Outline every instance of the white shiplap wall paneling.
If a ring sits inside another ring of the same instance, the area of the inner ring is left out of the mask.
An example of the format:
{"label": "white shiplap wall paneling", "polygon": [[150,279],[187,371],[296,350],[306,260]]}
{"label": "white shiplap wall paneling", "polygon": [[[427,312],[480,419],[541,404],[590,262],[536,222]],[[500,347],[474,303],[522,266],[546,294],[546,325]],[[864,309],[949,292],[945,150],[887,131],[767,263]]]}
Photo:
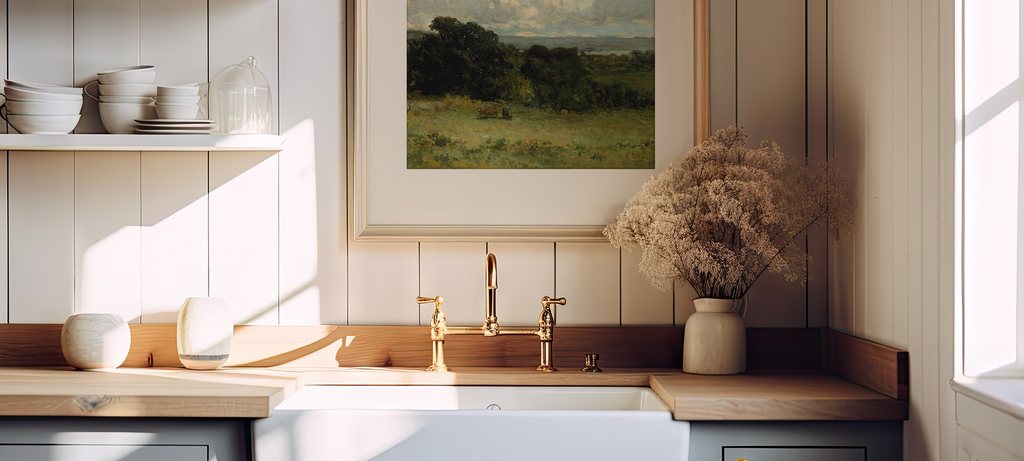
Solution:
{"label": "white shiplap wall paneling", "polygon": [[[74,12],[74,36],[75,42],[74,55],[74,85],[80,87],[97,78],[96,72],[112,68],[138,65],[139,51],[139,0],[90,0],[76,2]],[[75,133],[106,133],[99,117],[97,101],[86,96],[83,106],[81,119]],[[91,84],[89,89],[94,95],[98,94],[98,88]]]}
{"label": "white shiplap wall paneling", "polygon": [[158,0],[140,0],[138,8],[139,14],[139,64],[156,66],[158,84],[171,85],[187,83],[206,82],[208,77],[207,64],[207,0],[177,0],[173,2]]}
{"label": "white shiplap wall paneling", "polygon": [[375,242],[349,242],[349,276],[348,323],[355,325],[419,325],[417,298],[419,286],[419,266],[418,243],[412,242],[391,243]]}
{"label": "white shiplap wall paneling", "polygon": [[[420,246],[419,287],[419,295],[429,297],[440,296],[444,298],[443,310],[449,326],[478,326],[484,323],[486,301],[485,296],[486,254],[484,242],[458,243],[436,242],[422,242]],[[423,304],[419,310],[419,321],[421,325],[429,325],[434,304]]]}
{"label": "white shiplap wall paneling", "polygon": [[[7,174],[8,168],[8,155],[7,151],[0,151],[0,207],[0,248],[2,248],[3,261],[8,261],[8,191],[7,192],[8,178]],[[0,269],[0,302],[0,323],[6,323],[8,320],[8,266],[4,263]]]}
{"label": "white shiplap wall paneling", "polygon": [[557,296],[566,298],[566,306],[557,306],[557,323],[563,326],[621,326],[620,295],[620,271],[621,265],[618,249],[607,243],[556,243],[555,248],[555,278],[556,284],[555,289]]}
{"label": "white shiplap wall paneling", "polygon": [[736,6],[737,0],[710,0],[711,35],[710,39],[711,123],[712,132],[731,126],[736,125],[736,38]]}
{"label": "white shiplap wall paneling", "polygon": [[[291,146],[297,133],[305,140],[311,134],[315,143],[313,155],[293,156],[291,147],[281,154],[282,241],[282,297],[289,291],[289,260],[293,244],[303,244],[288,237],[286,214],[292,205],[292,198],[305,200],[309,186],[314,184],[316,218],[313,241],[317,249],[316,277],[312,283],[318,294],[320,302],[320,322],[326,324],[344,323],[346,318],[347,281],[347,226],[344,201],[347,165],[345,161],[344,77],[345,50],[343,46],[344,25],[342,20],[345,3],[332,0],[317,0],[302,2],[279,2],[280,96],[280,131]],[[312,176],[308,183],[296,184],[287,180],[288,171],[302,171]],[[291,311],[286,301],[282,301],[282,322],[287,322]],[[293,186],[300,188],[303,193],[292,193]]]}
{"label": "white shiplap wall paneling", "polygon": [[[828,156],[827,101],[827,0],[807,0],[807,42],[806,46],[807,60],[807,155],[809,164],[814,165],[826,161]],[[815,262],[810,271],[811,281],[807,287],[808,327],[828,327],[828,244],[829,234],[827,228],[820,226],[813,226],[808,231],[808,252]]]}
{"label": "white shiplap wall paneling", "polygon": [[8,0],[8,15],[7,19],[8,33],[8,78],[15,81],[36,82],[72,86],[74,76],[74,37],[73,0]]}
{"label": "white shiplap wall paneling", "polygon": [[[487,251],[496,255],[498,266],[497,313],[500,324],[508,326],[525,326],[536,325],[541,308],[540,301],[543,296],[552,296],[556,294],[555,279],[555,251],[553,243],[498,243],[490,242],[487,246]],[[563,313],[572,307],[559,309],[559,314]]]}
{"label": "white shiplap wall paneling", "polygon": [[278,324],[279,277],[278,238],[278,156],[259,152],[214,152],[209,155],[210,296],[224,298],[231,310],[235,324]]}
{"label": "white shiplap wall paneling", "polygon": [[[905,433],[905,458],[909,458],[928,446],[927,435],[933,432],[938,423],[937,411],[932,415],[926,414],[933,405],[927,405],[924,392],[923,365],[925,358],[923,353],[923,292],[925,287],[923,257],[924,228],[923,162],[921,149],[923,132],[922,107],[922,33],[921,0],[910,0],[907,5],[909,13],[907,20],[908,43],[907,47],[908,73],[908,125],[907,129],[908,141],[907,149],[908,161],[908,246],[907,250],[908,262],[907,282],[908,288],[907,310],[908,318],[907,349],[913,357],[919,357],[909,363],[910,383],[910,416]],[[938,384],[933,381],[927,388]]]}
{"label": "white shiplap wall paneling", "polygon": [[663,292],[652,287],[648,278],[639,272],[639,266],[642,255],[642,249],[634,247],[632,252],[623,248],[620,253],[621,261],[621,307],[622,325],[673,325],[673,295],[672,290]]}
{"label": "white shiplap wall paneling", "polygon": [[[751,0],[738,0],[737,5],[737,123],[744,127],[748,137],[748,146],[755,147],[764,139],[777,142],[789,158],[804,159],[806,138],[805,125],[805,0],[782,0],[770,2]],[[748,293],[750,305],[746,320],[748,327],[804,327],[807,322],[806,290],[800,284],[785,282],[780,276],[764,273]],[[798,237],[803,248],[804,237]],[[773,40],[764,40],[765,36],[771,36]]]}
{"label": "white shiplap wall paneling", "polygon": [[866,119],[867,141],[863,155],[865,159],[863,200],[860,207],[865,237],[865,282],[863,286],[864,302],[858,313],[863,312],[863,330],[857,331],[865,338],[887,344],[893,340],[894,246],[894,190],[893,107],[894,89],[893,84],[892,3],[888,1],[867,1],[866,13],[876,27],[866,38],[865,44],[869,49],[866,70],[869,76],[866,97],[866,113],[871,115]]}
{"label": "white shiplap wall paneling", "polygon": [[207,167],[207,152],[143,152],[141,159],[141,193],[142,207],[141,254],[142,272],[141,279],[142,323],[176,323],[178,311],[186,298],[207,296],[209,275]]}
{"label": "white shiplap wall paneling", "polygon": [[115,313],[131,323],[137,323],[141,314],[140,290],[141,286],[140,228],[141,220],[141,154],[137,152],[83,152],[75,154],[74,200],[75,240],[75,312]]}
{"label": "white shiplap wall paneling", "polygon": [[316,154],[314,125],[311,119],[292,127],[285,135],[287,147],[278,154],[280,165],[279,185],[280,203],[280,214],[279,227],[280,231],[281,323],[289,325],[320,325],[320,288],[316,283],[318,267]]}
{"label": "white shiplap wall paneling", "polygon": [[909,224],[910,206],[909,199],[910,169],[908,152],[909,142],[909,83],[908,79],[909,73],[908,23],[909,19],[908,0],[891,0],[890,7],[892,18],[891,38],[892,94],[891,104],[892,124],[888,126],[892,131],[891,157],[892,185],[891,227],[892,243],[892,277],[902,283],[892,283],[892,297],[890,301],[893,309],[891,346],[906,350],[908,344],[908,331],[909,323],[908,312],[909,292],[910,288],[906,282],[910,268],[909,253]]}
{"label": "white shiplap wall paneling", "polygon": [[[142,249],[142,306],[144,323],[174,323],[184,298],[209,295],[209,247],[208,154],[204,152],[143,152],[142,157]],[[207,81],[207,5],[205,0],[185,0],[170,2],[155,0],[140,0],[138,4],[138,64],[155,65],[157,70],[156,83],[168,85]]]}
{"label": "white shiplap wall paneling", "polygon": [[8,320],[12,323],[63,323],[74,311],[74,275],[75,271],[74,228],[74,154],[70,152],[29,152],[11,151],[8,156],[9,270],[9,297],[10,315]]}
{"label": "white shiplap wall paneling", "polygon": [[866,115],[864,109],[866,71],[864,67],[866,51],[862,45],[865,40],[864,22],[865,8],[864,3],[859,1],[833,1],[829,3],[832,23],[829,55],[831,63],[832,98],[833,106],[830,115],[833,133],[830,145],[838,168],[851,177],[857,224],[850,235],[846,235],[838,241],[830,241],[830,303],[832,310],[830,327],[850,334],[857,333],[857,305],[862,305],[863,301],[856,298],[856,288],[864,283],[863,259],[856,250],[864,246],[864,233],[862,229],[864,221],[863,170],[863,140],[859,135],[864,132]]}
{"label": "white shiplap wall paneling", "polygon": [[[273,96],[274,110],[274,120],[278,120],[277,111],[279,100],[278,69],[278,0],[209,0],[209,77],[211,82],[219,72],[231,66],[239,64],[249,56],[256,58],[258,68],[267,79]],[[317,50],[316,45],[310,44],[310,52]],[[335,59],[335,56],[321,55],[325,59]]]}
{"label": "white shiplap wall paneling", "polygon": [[674,325],[679,326],[684,325],[691,314],[695,313],[695,308],[692,300],[698,297],[695,291],[689,283],[685,281],[677,281],[674,287],[673,297],[674,303]]}

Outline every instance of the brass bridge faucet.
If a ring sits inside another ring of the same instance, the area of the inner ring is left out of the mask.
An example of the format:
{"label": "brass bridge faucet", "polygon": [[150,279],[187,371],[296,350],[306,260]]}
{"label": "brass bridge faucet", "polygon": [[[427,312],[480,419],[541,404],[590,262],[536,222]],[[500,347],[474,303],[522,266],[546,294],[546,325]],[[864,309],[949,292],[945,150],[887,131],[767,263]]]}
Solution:
{"label": "brass bridge faucet", "polygon": [[496,311],[497,269],[496,256],[490,252],[486,258],[486,300],[484,325],[477,327],[447,327],[445,316],[442,310],[443,298],[439,296],[435,297],[417,297],[417,304],[434,303],[435,307],[431,318],[432,364],[426,371],[448,371],[444,361],[444,340],[447,335],[463,335],[481,334],[486,337],[502,335],[539,335],[541,349],[540,354],[540,364],[536,369],[541,372],[552,372],[557,370],[552,364],[552,346],[555,317],[551,304],[565,305],[565,299],[545,296],[541,299],[542,310],[538,319],[538,328],[518,327],[503,329],[499,326]]}

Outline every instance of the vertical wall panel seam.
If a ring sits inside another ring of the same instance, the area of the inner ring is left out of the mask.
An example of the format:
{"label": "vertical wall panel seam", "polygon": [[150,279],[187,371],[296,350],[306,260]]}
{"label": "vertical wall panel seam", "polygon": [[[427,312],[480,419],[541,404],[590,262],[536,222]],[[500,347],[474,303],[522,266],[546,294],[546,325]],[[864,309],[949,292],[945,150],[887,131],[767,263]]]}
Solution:
{"label": "vertical wall panel seam", "polygon": [[212,270],[211,255],[211,249],[212,245],[211,236],[211,196],[212,192],[210,188],[211,164],[211,153],[207,150],[206,180],[207,193],[206,196],[206,219],[207,233],[206,237],[207,251],[207,297],[211,296],[211,286],[212,278],[211,274]]}
{"label": "vertical wall panel seam", "polygon": [[[277,220],[278,224],[277,243],[277,324],[281,326],[282,308],[282,292],[281,288],[282,270],[282,245],[281,206],[281,159],[283,150],[275,154],[278,160],[277,177]],[[276,65],[277,79],[277,88],[278,100],[275,133],[281,135],[280,125],[281,115],[281,44],[281,15],[280,0],[277,0],[277,29],[276,33],[277,51],[277,61]]]}
{"label": "vertical wall panel seam", "polygon": [[[804,75],[804,95],[805,99],[804,110],[804,131],[805,157],[804,161],[805,165],[809,163],[809,119],[808,115],[809,111],[809,70],[808,66],[809,56],[809,51],[808,38],[809,34],[808,13],[808,0],[804,0]],[[804,237],[805,249],[805,282],[804,286],[805,310],[805,328],[809,327],[810,292],[809,288],[810,268],[810,259],[809,232],[805,231]]]}
{"label": "vertical wall panel seam", "polygon": [[78,290],[78,281],[76,275],[76,268],[78,263],[77,244],[77,195],[76,191],[77,177],[77,151],[72,151],[72,186],[71,190],[72,200],[72,246],[73,254],[71,272],[72,270],[72,288],[71,292],[72,296],[71,301],[72,313],[77,313],[76,294]]}
{"label": "vertical wall panel seam", "polygon": [[[210,188],[211,164],[211,152],[207,151],[207,169],[206,173],[207,185],[206,203],[207,233],[207,297],[211,296],[212,273],[211,252],[212,245],[211,212],[212,205],[211,196],[212,192]],[[210,40],[211,35],[210,10],[210,0],[206,1],[206,15],[207,19],[206,36],[207,55],[206,53],[207,69],[207,110],[209,114],[209,98],[211,77],[210,72],[210,51],[211,47]]]}
{"label": "vertical wall panel seam", "polygon": [[[141,20],[142,0],[138,0],[137,12],[136,33],[136,48],[137,60],[136,65],[141,65]],[[140,158],[140,164],[141,162],[141,157]]]}
{"label": "vertical wall panel seam", "polygon": [[[139,155],[139,219],[138,233],[139,239],[138,243],[139,247],[139,257],[138,261],[139,275],[139,324],[144,323],[143,318],[143,294],[144,286],[142,282],[144,250],[143,243],[144,230],[143,223],[143,204],[144,200],[143,191],[143,178],[142,153],[140,150]],[[140,11],[141,9],[141,0],[140,1]],[[142,47],[140,41],[139,47]]]}
{"label": "vertical wall panel seam", "polygon": [[[422,264],[422,242],[417,242],[417,296],[423,296],[422,287],[422,275],[423,271]],[[417,303],[416,308],[417,324],[422,327],[421,310],[421,305]]]}

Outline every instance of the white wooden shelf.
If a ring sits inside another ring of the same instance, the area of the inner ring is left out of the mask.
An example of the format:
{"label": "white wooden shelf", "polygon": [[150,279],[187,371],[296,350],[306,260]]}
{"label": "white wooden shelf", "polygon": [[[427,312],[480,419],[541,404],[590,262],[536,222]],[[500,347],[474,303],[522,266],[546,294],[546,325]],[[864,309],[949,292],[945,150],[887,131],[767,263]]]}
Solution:
{"label": "white wooden shelf", "polygon": [[276,135],[157,135],[133,134],[77,134],[55,135],[25,134],[0,134],[0,150],[19,151],[255,151],[276,152],[283,149],[284,138]]}

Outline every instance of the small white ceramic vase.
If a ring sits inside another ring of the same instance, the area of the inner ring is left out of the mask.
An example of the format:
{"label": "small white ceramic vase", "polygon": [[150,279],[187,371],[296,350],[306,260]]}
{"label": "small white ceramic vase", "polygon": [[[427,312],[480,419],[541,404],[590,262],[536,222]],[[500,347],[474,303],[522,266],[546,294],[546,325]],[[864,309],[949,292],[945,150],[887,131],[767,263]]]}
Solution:
{"label": "small white ceramic vase", "polygon": [[131,346],[131,334],[129,326],[123,318],[116,314],[104,313],[81,313],[72,315],[64,322],[61,332],[61,346],[63,355],[68,364],[78,369],[86,370],[118,368],[126,359]]}
{"label": "small white ceramic vase", "polygon": [[683,372],[695,374],[722,375],[743,373],[746,369],[745,358],[746,343],[745,326],[741,315],[745,313],[745,298],[739,300],[733,299],[699,298],[693,300],[697,312],[690,316],[685,325],[682,368]]}
{"label": "small white ceramic vase", "polygon": [[177,325],[177,349],[179,359],[187,369],[215,369],[227,361],[230,351],[233,327],[229,308],[222,298],[191,297],[186,299],[179,313]]}

